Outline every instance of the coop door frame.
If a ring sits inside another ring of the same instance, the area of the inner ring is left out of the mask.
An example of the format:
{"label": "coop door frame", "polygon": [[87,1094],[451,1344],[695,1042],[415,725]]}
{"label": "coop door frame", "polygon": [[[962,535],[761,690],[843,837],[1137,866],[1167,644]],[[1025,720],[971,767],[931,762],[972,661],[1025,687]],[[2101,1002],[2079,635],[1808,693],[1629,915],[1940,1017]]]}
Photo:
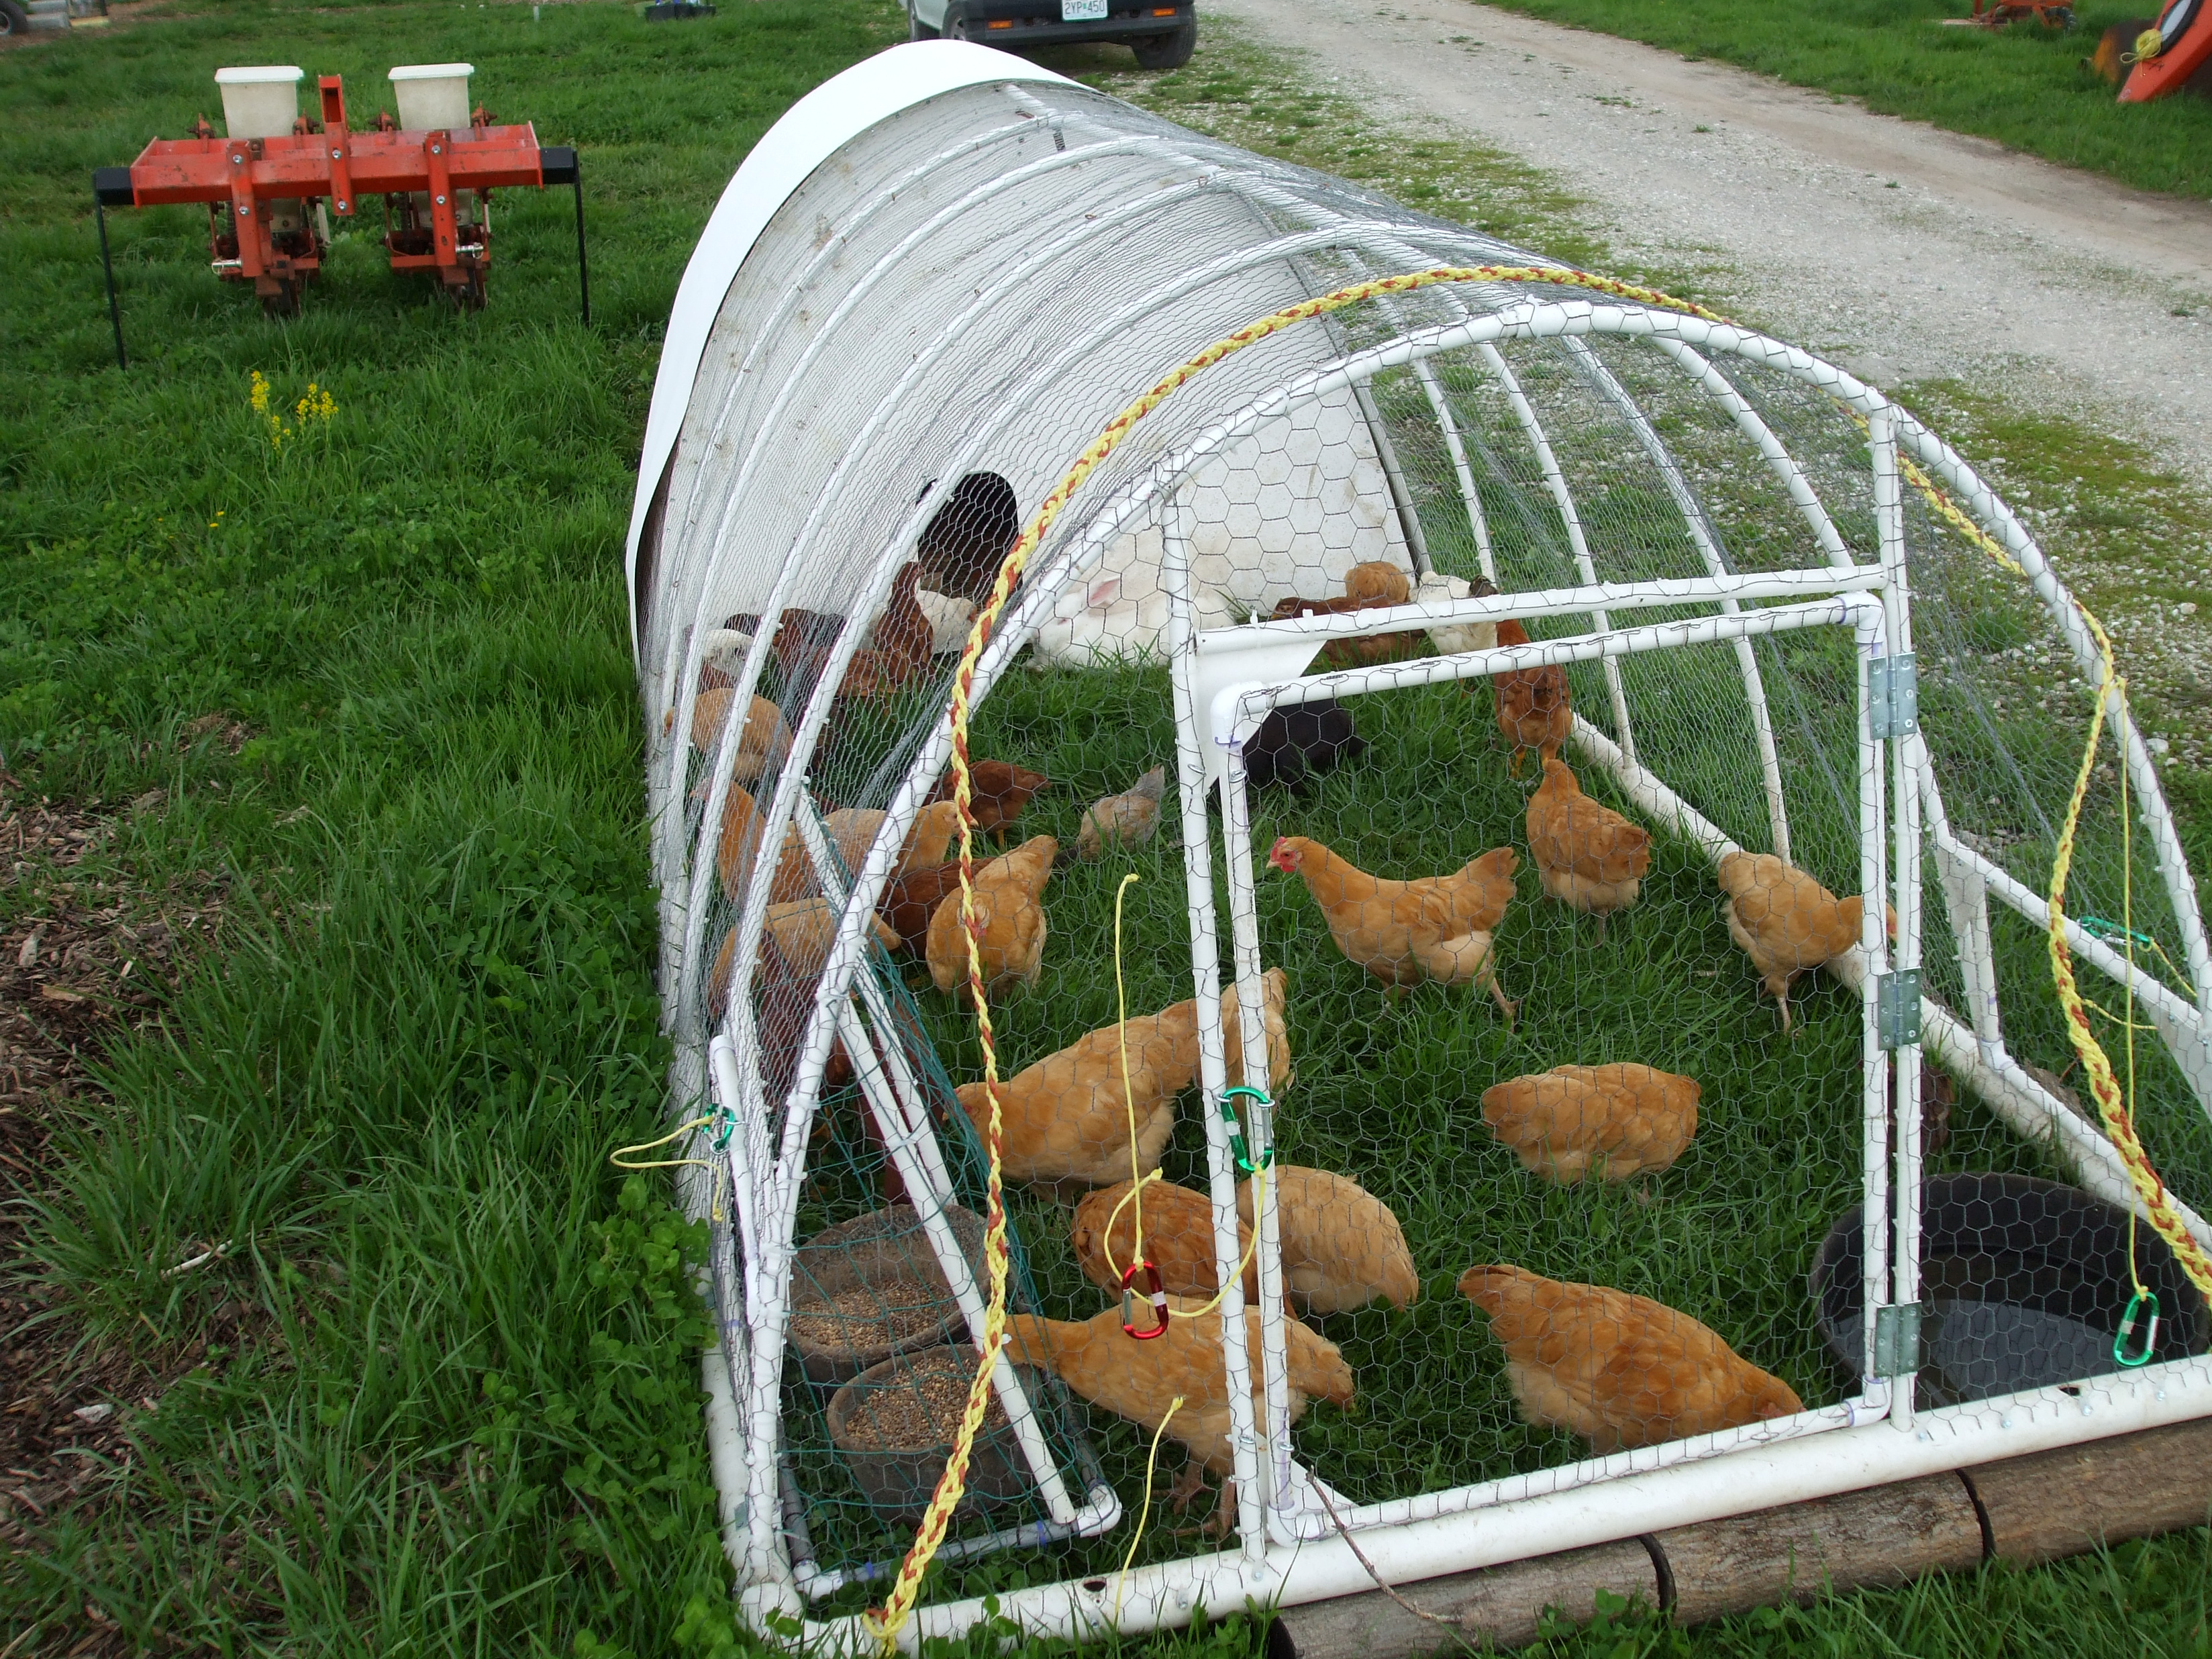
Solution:
{"label": "coop door frame", "polygon": [[[1880,906],[1869,906],[1862,935],[1863,1213],[1869,1218],[1863,1289],[1865,1386],[1851,1400],[1784,1419],[1443,1492],[1411,1494],[1360,1507],[1338,1498],[1296,1460],[1291,1441],[1280,1238],[1273,1187],[1265,1188],[1256,1219],[1262,1413],[1252,1412],[1252,1358],[1244,1349],[1231,1109],[1224,1101],[1218,991],[1209,1011],[1204,988],[1219,974],[1207,788],[1218,789],[1223,807],[1221,840],[1244,1076],[1267,1075],[1263,988],[1244,743],[1275,708],[1481,677],[1525,667],[1592,661],[1829,626],[1853,629],[1857,675],[1862,891],[1887,892],[1893,836],[1900,966],[1917,965],[1917,818],[1893,820],[1890,773],[1909,764],[1901,744],[1876,735],[1868,680],[1887,659],[1901,600],[1891,572],[1868,565],[1771,574],[1563,588],[1454,602],[1451,620],[1528,618],[1729,602],[1729,611],[1688,620],[1602,629],[1566,638],[1320,674],[1298,672],[1328,640],[1395,631],[1437,618],[1437,606],[1401,607],[1200,632],[1182,626],[1173,657],[1194,969],[1200,979],[1201,1077],[1216,1238],[1226,1381],[1237,1458],[1238,1521],[1248,1551],[1327,1538],[1335,1528],[1329,1510],[1354,1529],[1508,1502],[1531,1492],[1860,1424],[1909,1409],[1911,1389],[1894,1387],[1874,1364],[1876,1317],[1911,1279],[1899,1252],[1917,1235],[1917,1182],[1892,1182],[1891,1054],[1877,1025],[1877,989],[1890,969]],[[1572,744],[1614,777],[1640,811],[1718,859],[1738,846],[1594,726],[1577,715]],[[1273,1143],[1273,1103],[1245,1097],[1241,1133],[1254,1158]],[[1899,1052],[1899,1135],[1916,1111],[1917,1051]],[[1187,537],[1174,517],[1168,526],[1170,592],[1188,592]],[[1760,598],[1796,600],[1748,611],[1736,603]]]}

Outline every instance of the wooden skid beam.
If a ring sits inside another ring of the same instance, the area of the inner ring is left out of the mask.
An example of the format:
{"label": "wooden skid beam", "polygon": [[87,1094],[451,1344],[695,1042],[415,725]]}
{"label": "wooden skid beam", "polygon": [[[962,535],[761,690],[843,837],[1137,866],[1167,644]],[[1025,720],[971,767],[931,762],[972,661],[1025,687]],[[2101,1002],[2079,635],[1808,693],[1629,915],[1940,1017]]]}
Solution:
{"label": "wooden skid beam", "polygon": [[[1906,1583],[1928,1572],[1969,1570],[1993,1559],[2024,1565],[2086,1552],[2102,1545],[2202,1524],[2212,1517],[2212,1419],[2070,1447],[1396,1588],[1407,1603],[1455,1625],[1468,1640],[1509,1648],[1534,1640],[1547,1610],[1579,1624],[1595,1617],[1598,1594],[1658,1607],[1685,1626],[1778,1602]],[[1378,1590],[1285,1610],[1268,1636],[1267,1659],[1407,1659],[1457,1645],[1452,1629],[1411,1613]]]}

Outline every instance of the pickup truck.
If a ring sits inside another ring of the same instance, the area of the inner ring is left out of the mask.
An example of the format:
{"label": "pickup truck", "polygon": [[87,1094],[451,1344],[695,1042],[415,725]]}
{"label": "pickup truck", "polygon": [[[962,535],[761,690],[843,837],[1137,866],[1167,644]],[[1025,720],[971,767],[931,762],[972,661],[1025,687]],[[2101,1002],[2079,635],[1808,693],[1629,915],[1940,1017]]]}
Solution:
{"label": "pickup truck", "polygon": [[1176,69],[1190,60],[1197,40],[1194,0],[906,0],[911,39],[956,39],[1008,49],[1089,42],[1120,43],[1130,46],[1140,67],[1151,70]]}

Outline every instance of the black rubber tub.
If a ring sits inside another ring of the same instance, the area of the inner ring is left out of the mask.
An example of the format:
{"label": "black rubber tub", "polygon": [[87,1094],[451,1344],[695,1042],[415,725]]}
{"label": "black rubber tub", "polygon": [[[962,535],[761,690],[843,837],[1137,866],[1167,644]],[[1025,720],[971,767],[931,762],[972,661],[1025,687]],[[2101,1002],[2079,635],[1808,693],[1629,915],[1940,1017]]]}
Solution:
{"label": "black rubber tub", "polygon": [[[1963,1174],[1930,1177],[1923,1184],[1921,1398],[1931,1404],[1951,1404],[2109,1374],[2119,1369],[2112,1352],[2116,1332],[2132,1291],[2128,1263],[2127,1213],[2064,1183],[2014,1175]],[[1863,1373],[1863,1218],[1856,1206],[1837,1220],[1818,1253],[1808,1285],[1828,1346],[1854,1377]],[[2135,1260],[2142,1281],[2158,1297],[2161,1320],[2153,1358],[2169,1360],[2205,1349],[2209,1330],[2206,1308],[2166,1244],[2147,1222],[2135,1227]],[[2138,1345],[2145,1334],[2139,1324],[2130,1340]]]}

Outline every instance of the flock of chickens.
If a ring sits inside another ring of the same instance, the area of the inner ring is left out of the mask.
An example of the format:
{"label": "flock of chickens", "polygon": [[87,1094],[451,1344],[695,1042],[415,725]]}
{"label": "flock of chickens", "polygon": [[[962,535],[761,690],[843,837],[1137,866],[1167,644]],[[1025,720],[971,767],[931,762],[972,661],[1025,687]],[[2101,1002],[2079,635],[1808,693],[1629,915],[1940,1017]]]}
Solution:
{"label": "flock of chickens", "polygon": [[[997,1085],[1005,1175],[1074,1206],[1070,1243],[1086,1276],[1115,1292],[1141,1245],[1169,1297],[1166,1328],[1157,1340],[1132,1340],[1115,1307],[1081,1322],[1022,1316],[1010,1321],[1014,1357],[1052,1370],[1088,1401],[1181,1441],[1192,1455],[1173,1500],[1185,1508],[1209,1474],[1231,1475],[1230,1410],[1218,1320],[1198,1315],[1218,1291],[1213,1211],[1206,1196],[1158,1179],[1158,1165],[1200,1060],[1197,1006],[1192,1000],[1097,1030]],[[1798,1396],[1696,1320],[1656,1301],[1603,1286],[1552,1280],[1512,1265],[1475,1265],[1456,1287],[1489,1316],[1521,1413],[1534,1425],[1572,1430],[1601,1452],[1717,1431],[1798,1412]],[[1501,987],[1495,935],[1515,895],[1520,852],[1499,846],[1447,874],[1401,881],[1370,875],[1311,837],[1283,836],[1267,855],[1278,870],[1301,878],[1342,955],[1402,994],[1425,982],[1477,985],[1510,1021],[1518,1007]],[[1420,1281],[1397,1217],[1351,1179],[1324,1170],[1280,1165],[1264,1173],[1273,1187],[1287,1295],[1291,1420],[1315,1399],[1350,1405],[1355,1380],[1340,1350],[1300,1317],[1346,1312],[1381,1298],[1402,1310],[1419,1293]],[[1481,1096],[1483,1120],[1531,1175],[1564,1185],[1666,1170],[1688,1148],[1696,1129],[1699,1083],[1639,1064],[1563,1066],[1497,1084]],[[1649,831],[1585,794],[1559,752],[1574,728],[1565,671],[1546,665],[1493,675],[1497,722],[1516,772],[1528,750],[1540,756],[1543,778],[1527,805],[1525,844],[1546,895],[1595,920],[1601,942],[1607,916],[1634,905],[1652,864]],[[1032,837],[975,871],[974,942],[992,992],[1038,980],[1048,931],[1043,896],[1055,868],[1143,843],[1158,827],[1166,779],[1157,768],[1126,793],[1095,802],[1067,853],[1052,836]],[[1776,856],[1736,852],[1718,866],[1728,928],[1790,1029],[1790,983],[1857,944],[1863,911]],[[968,977],[948,779],[908,832],[877,911],[877,937],[888,951],[919,951],[938,989],[956,994]],[[763,1033],[810,1006],[836,920],[794,832],[780,849],[757,981]],[[739,897],[761,854],[751,783],[781,762],[791,743],[778,706],[756,696],[746,713],[716,857],[724,892]],[[1001,837],[1048,780],[1007,762],[982,761],[972,769],[976,823]],[[902,573],[860,696],[883,688],[890,662],[929,649],[915,582]],[[1284,615],[1406,602],[1404,574],[1378,563],[1352,568],[1341,599],[1286,601]],[[1278,1099],[1291,1080],[1286,975],[1278,967],[1264,976],[1268,1089]],[[848,868],[857,866],[884,822],[879,811],[829,812],[823,826]],[[1520,623],[1506,619],[1495,628],[1435,629],[1437,646],[1453,651],[1528,641]],[[701,694],[692,738],[707,748],[732,712],[727,681]],[[1235,988],[1222,994],[1231,1085],[1242,1084]],[[958,1105],[981,1132],[992,1104],[980,1082],[958,1088]],[[1377,660],[1376,641],[1332,642],[1342,661]],[[1256,1198],[1249,1181],[1239,1190],[1241,1241],[1249,1243]],[[710,980],[719,1000],[729,982],[733,933]],[[1384,635],[1381,652],[1412,649],[1406,637]],[[1152,1171],[1132,1194],[1131,1169]]]}

